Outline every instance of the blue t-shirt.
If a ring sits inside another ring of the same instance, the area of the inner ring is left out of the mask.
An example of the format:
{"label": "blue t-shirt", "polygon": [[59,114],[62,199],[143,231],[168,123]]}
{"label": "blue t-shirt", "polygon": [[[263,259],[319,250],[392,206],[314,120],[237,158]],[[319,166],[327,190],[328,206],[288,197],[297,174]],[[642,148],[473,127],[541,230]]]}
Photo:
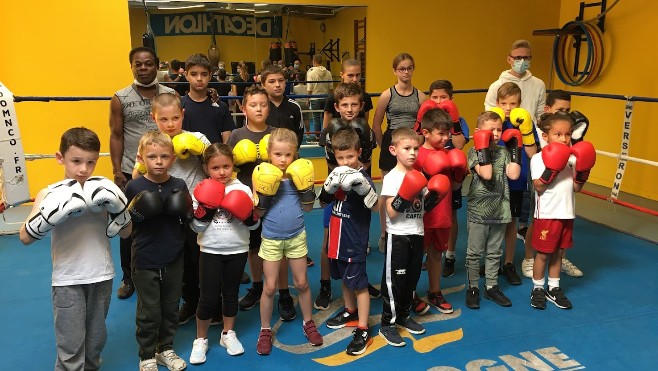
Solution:
{"label": "blue t-shirt", "polygon": [[262,237],[267,239],[284,240],[292,238],[298,235],[304,231],[304,225],[303,212],[300,199],[299,194],[292,181],[288,179],[283,179],[274,198],[272,206],[266,212],[262,218]]}
{"label": "blue t-shirt", "polygon": [[[515,180],[508,179],[509,185],[509,189],[512,191],[523,191],[527,190],[528,179],[530,160],[527,155],[524,146],[521,151],[521,172],[519,178]],[[503,132],[509,129],[516,129],[511,123],[510,121],[506,120],[503,124]],[[539,143],[538,135],[534,129],[533,134],[535,138],[535,142]],[[506,145],[501,139],[498,144],[504,147]]]}

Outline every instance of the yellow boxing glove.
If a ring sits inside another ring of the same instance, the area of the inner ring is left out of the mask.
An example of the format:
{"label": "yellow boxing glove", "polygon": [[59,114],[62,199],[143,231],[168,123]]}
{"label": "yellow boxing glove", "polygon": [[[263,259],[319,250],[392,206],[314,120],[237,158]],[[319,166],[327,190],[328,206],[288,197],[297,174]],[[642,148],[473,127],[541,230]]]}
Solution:
{"label": "yellow boxing glove", "polygon": [[204,143],[198,138],[193,134],[188,132],[184,132],[175,136],[172,140],[174,148],[174,152],[177,157],[181,159],[187,159],[191,155],[195,155],[197,156],[203,154],[206,147]]}
{"label": "yellow boxing glove", "polygon": [[534,131],[534,125],[530,113],[526,110],[522,108],[514,108],[510,113],[510,120],[513,126],[518,127],[522,135],[522,141],[524,146],[530,146],[535,144]]}
{"label": "yellow boxing glove", "polygon": [[269,161],[269,158],[267,150],[270,136],[270,134],[266,134],[259,142],[258,147],[258,156],[260,160],[264,162]]}
{"label": "yellow boxing glove", "polygon": [[315,201],[314,182],[314,170],[312,162],[307,159],[298,159],[291,163],[286,170],[286,174],[293,182],[298,191],[299,191],[302,204],[311,204]]}
{"label": "yellow boxing glove", "polygon": [[256,162],[257,158],[257,147],[255,143],[248,139],[242,139],[234,146],[233,151],[234,164],[238,166],[245,164],[245,163]]}
{"label": "yellow boxing glove", "polygon": [[254,205],[258,208],[263,210],[270,207],[274,196],[277,192],[284,173],[279,168],[269,163],[261,163],[255,167],[252,176],[252,181],[255,192],[254,199]]}
{"label": "yellow boxing glove", "polygon": [[504,122],[506,117],[505,118],[505,113],[503,109],[499,107],[491,107],[488,111],[494,112],[498,114],[500,116],[502,121]]}
{"label": "yellow boxing glove", "polygon": [[146,166],[142,163],[138,161],[136,161],[134,167],[140,174],[144,174],[148,171],[147,170]]}

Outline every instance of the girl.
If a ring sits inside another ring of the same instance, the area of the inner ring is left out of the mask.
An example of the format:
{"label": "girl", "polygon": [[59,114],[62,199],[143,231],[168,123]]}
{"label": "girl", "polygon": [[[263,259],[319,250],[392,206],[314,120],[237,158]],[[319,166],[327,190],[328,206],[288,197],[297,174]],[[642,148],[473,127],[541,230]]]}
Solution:
{"label": "girl", "polygon": [[[190,364],[200,364],[205,362],[208,345],[207,335],[212,315],[217,312],[220,305],[223,310],[223,327],[220,344],[226,348],[229,355],[241,355],[244,350],[233,329],[238,308],[238,295],[240,282],[247,258],[249,243],[249,230],[259,227],[253,218],[253,203],[251,190],[238,180],[231,178],[234,166],[232,150],[228,145],[216,143],[207,147],[203,154],[203,167],[210,179],[203,180],[194,188],[194,219],[191,223],[192,229],[198,233],[198,243],[200,247],[199,269],[200,297],[197,309],[197,337],[194,341],[190,359]],[[220,292],[223,303],[219,303]]]}
{"label": "girl", "polygon": [[[561,113],[543,115],[539,125],[543,139],[549,144],[542,149],[541,155],[532,156],[530,164],[531,175],[536,194],[535,201],[534,226],[532,238],[532,246],[537,252],[533,266],[533,289],[531,293],[531,306],[538,309],[545,309],[547,300],[564,309],[571,309],[572,305],[561,290],[559,285],[562,257],[565,249],[572,247],[573,221],[575,217],[575,193],[581,190],[595,162],[596,153],[591,143],[583,141],[571,146],[571,138],[574,122],[569,115]],[[547,263],[549,276],[548,281],[548,291],[544,290],[545,274]]]}
{"label": "girl", "polygon": [[272,131],[268,144],[268,152],[271,163],[260,163],[253,172],[253,186],[257,193],[256,212],[262,219],[262,240],[259,255],[263,260],[264,284],[260,301],[261,329],[257,344],[257,353],[263,355],[271,354],[272,340],[271,320],[275,293],[282,259],[287,258],[292,271],[294,283],[298,293],[303,320],[303,332],[312,346],[322,346],[323,340],[312,319],[312,301],[307,279],[307,267],[306,258],[308,251],[304,226],[303,211],[311,211],[315,197],[313,190],[314,173],[312,163],[306,159],[293,160],[298,156],[297,149],[298,140],[296,133],[288,129],[278,128]]}

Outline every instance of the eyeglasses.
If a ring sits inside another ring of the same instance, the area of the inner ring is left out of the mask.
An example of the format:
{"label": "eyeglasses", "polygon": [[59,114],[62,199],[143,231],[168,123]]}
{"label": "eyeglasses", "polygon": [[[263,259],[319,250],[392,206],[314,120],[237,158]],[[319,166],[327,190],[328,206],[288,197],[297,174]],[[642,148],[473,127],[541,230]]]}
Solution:
{"label": "eyeglasses", "polygon": [[414,66],[411,66],[407,67],[400,67],[395,70],[401,73],[409,72],[410,73],[414,71]]}
{"label": "eyeglasses", "polygon": [[530,61],[532,60],[532,56],[514,56],[510,55],[509,57],[510,57],[515,60],[523,60]]}

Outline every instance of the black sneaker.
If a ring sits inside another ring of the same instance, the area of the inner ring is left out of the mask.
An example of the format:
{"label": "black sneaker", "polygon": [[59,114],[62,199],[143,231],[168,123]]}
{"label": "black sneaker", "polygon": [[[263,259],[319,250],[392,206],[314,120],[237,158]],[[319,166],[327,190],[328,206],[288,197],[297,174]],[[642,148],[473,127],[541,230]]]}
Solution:
{"label": "black sneaker", "polygon": [[186,302],[185,301],[179,310],[179,325],[183,325],[190,321],[193,317],[194,319],[196,315],[196,306],[192,306],[192,305]]}
{"label": "black sneaker", "polygon": [[456,259],[452,258],[447,258],[447,256],[444,260],[442,275],[442,277],[450,277],[454,275]]}
{"label": "black sneaker", "polygon": [[251,282],[249,275],[245,272],[243,270],[243,273],[240,284],[247,284]]}
{"label": "black sneaker", "polygon": [[368,290],[370,298],[377,298],[381,297],[381,291],[376,288],[370,284],[368,284]]}
{"label": "black sneaker", "polygon": [[354,356],[363,354],[367,348],[373,341],[369,333],[369,329],[362,329],[358,328],[353,331],[354,335],[352,340],[348,346],[346,352],[346,354]]}
{"label": "black sneaker", "polygon": [[521,240],[521,241],[525,242],[525,237],[528,230],[528,228],[527,226],[523,226],[517,230],[517,239]]}
{"label": "black sneaker", "polygon": [[511,285],[521,285],[522,282],[520,276],[516,273],[516,269],[513,263],[505,263],[502,268],[502,273]]}
{"label": "black sneaker", "polygon": [[546,293],[544,289],[539,287],[537,287],[532,290],[530,300],[531,298],[530,303],[532,307],[542,310],[546,308]]}
{"label": "black sneaker", "polygon": [[437,308],[441,313],[448,314],[453,313],[454,310],[451,304],[447,302],[443,296],[441,291],[435,292],[437,293],[428,292],[427,299],[428,303],[433,306]]}
{"label": "black sneaker", "polygon": [[339,329],[345,327],[354,327],[358,326],[358,310],[353,313],[349,313],[345,307],[341,312],[334,317],[326,321],[326,326],[331,329]]}
{"label": "black sneaker", "polygon": [[407,317],[403,319],[398,319],[396,322],[397,326],[401,328],[406,329],[409,333],[414,334],[422,334],[426,331],[424,327],[416,322],[415,320],[410,317]]}
{"label": "black sneaker", "polygon": [[554,287],[546,292],[546,299],[551,302],[555,304],[558,308],[565,309],[571,309],[572,305],[560,288],[561,287]]}
{"label": "black sneaker", "polygon": [[413,292],[412,302],[412,306],[411,309],[418,315],[422,315],[426,314],[429,310],[430,309],[428,304],[419,297],[416,292]]}
{"label": "black sneaker", "polygon": [[289,294],[285,296],[280,296],[279,299],[278,306],[280,318],[283,321],[293,321],[296,317],[296,312],[293,299]]}
{"label": "black sneaker", "polygon": [[314,302],[314,308],[320,310],[327,310],[330,306],[332,297],[331,288],[327,287],[321,286],[318,294]]}
{"label": "black sneaker", "polygon": [[239,308],[244,311],[249,310],[255,307],[259,302],[261,297],[262,291],[260,290],[256,290],[253,286],[247,290],[247,294],[239,301]]}
{"label": "black sneaker", "polygon": [[466,295],[466,306],[469,308],[474,309],[478,309],[480,308],[479,301],[480,303],[479,290],[477,287],[471,287],[467,290]]}
{"label": "black sneaker", "polygon": [[134,294],[135,288],[132,282],[130,281],[127,282],[124,280],[119,288],[118,287],[117,293],[117,297],[120,299],[125,299],[129,298]]}
{"label": "black sneaker", "polygon": [[390,325],[382,325],[379,331],[379,335],[389,344],[396,347],[401,347],[406,345],[406,343],[403,339],[399,334],[396,326]]}
{"label": "black sneaker", "polygon": [[484,293],[484,298],[492,301],[499,305],[504,307],[508,307],[512,306],[512,302],[504,294],[500,289],[497,284],[490,289],[486,289]]}

